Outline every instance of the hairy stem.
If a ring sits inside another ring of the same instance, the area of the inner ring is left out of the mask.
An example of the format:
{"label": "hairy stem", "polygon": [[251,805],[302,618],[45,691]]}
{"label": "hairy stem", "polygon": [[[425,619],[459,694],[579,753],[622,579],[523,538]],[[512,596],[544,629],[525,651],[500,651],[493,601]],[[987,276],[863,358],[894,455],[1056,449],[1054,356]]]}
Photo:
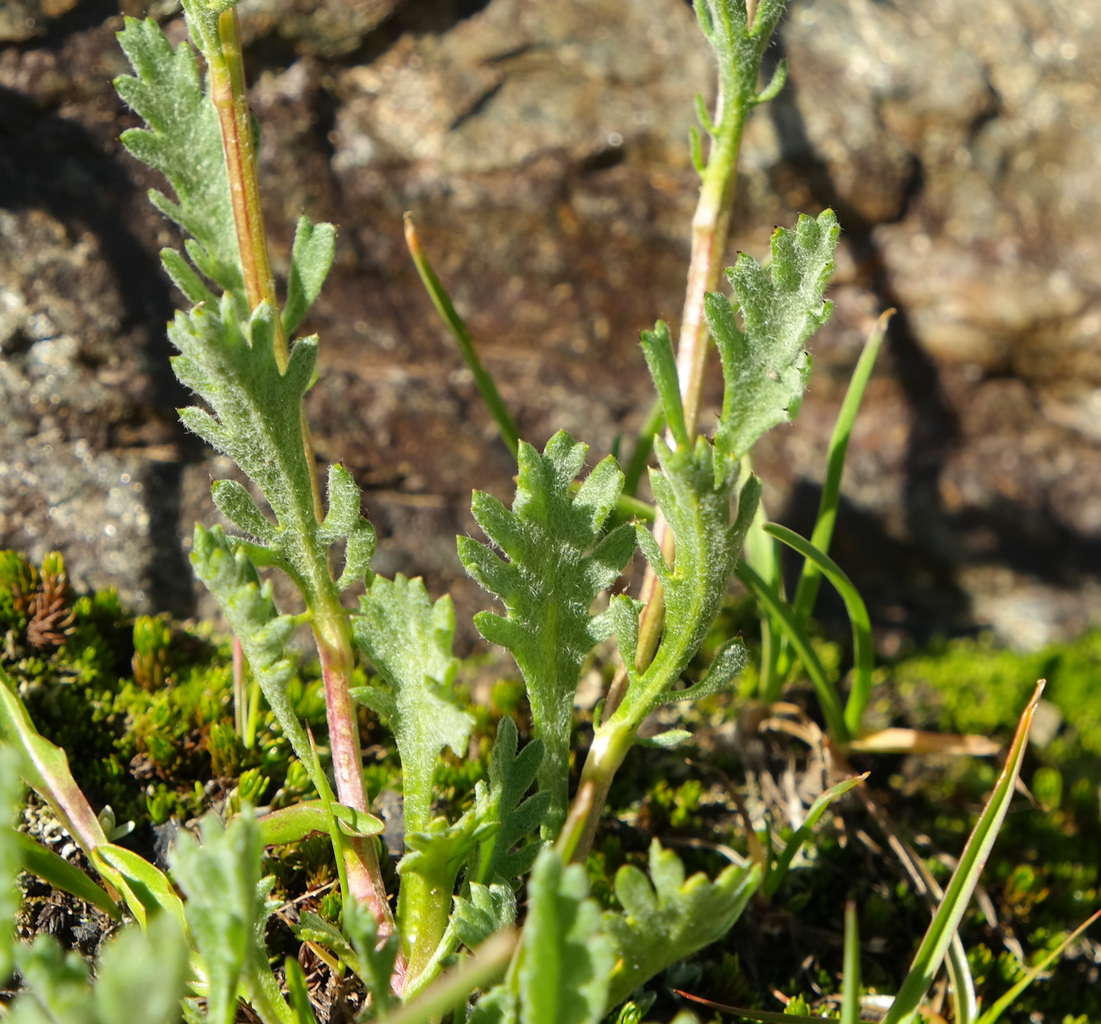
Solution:
{"label": "hairy stem", "polygon": [[[330,749],[338,801],[358,811],[368,812],[362,769],[362,757],[355,711],[349,692],[354,656],[348,619],[342,608],[338,606],[327,614],[315,615],[314,632],[319,653],[325,690]],[[350,893],[357,901],[367,904],[377,922],[380,941],[393,933],[395,925],[381,873],[375,839],[357,837],[349,840],[343,851]],[[395,966],[395,986],[399,991],[404,979],[404,962]]]}
{"label": "hairy stem", "polygon": [[[231,8],[218,16],[218,47],[203,48],[209,69],[212,96],[219,118],[238,241],[239,256],[250,310],[264,303],[279,309],[261,205],[255,140],[244,75],[236,9]],[[339,802],[366,813],[367,809],[357,722],[349,691],[354,662],[349,623],[330,572],[325,570],[304,595],[314,614],[313,629],[323,673],[331,754]],[[382,879],[375,839],[354,838],[345,843],[344,856],[350,896],[369,906],[378,924],[380,939],[394,932],[394,921]],[[279,317],[275,316],[275,355],[280,370],[285,370],[290,352]],[[324,512],[317,473],[309,473],[314,517],[321,522]],[[303,445],[309,465],[313,464],[313,443],[303,408],[301,420]],[[396,984],[403,980],[404,965],[396,967]]]}
{"label": "hairy stem", "polygon": [[[724,97],[721,84],[712,147],[702,178],[700,196],[693,219],[691,255],[677,353],[677,366],[686,427],[690,439],[697,436],[708,350],[709,333],[704,314],[704,296],[718,287],[737,179],[736,167],[742,135],[750,107],[740,96]],[[620,735],[592,745],[583,771],[582,782],[592,784],[592,805],[573,859],[582,861],[589,852],[612,779],[633,740],[633,731],[629,737]],[[664,617],[664,600],[661,583],[648,565],[639,595],[645,605],[640,617],[636,667],[644,671],[653,658],[661,640]],[[620,665],[610,687],[604,707],[605,722],[614,714],[624,698],[628,684],[626,670]],[[674,538],[659,510],[652,532],[670,566],[674,558]],[[677,444],[670,434],[669,445]]]}

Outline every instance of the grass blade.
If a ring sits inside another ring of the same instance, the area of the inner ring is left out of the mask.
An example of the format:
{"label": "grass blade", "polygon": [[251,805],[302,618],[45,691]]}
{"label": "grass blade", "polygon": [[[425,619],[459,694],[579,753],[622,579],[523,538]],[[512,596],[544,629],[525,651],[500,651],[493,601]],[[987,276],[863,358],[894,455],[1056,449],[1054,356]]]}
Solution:
{"label": "grass blade", "polygon": [[859,998],[861,985],[859,936],[856,903],[852,899],[846,902],[845,913],[841,1018],[842,1024],[859,1024]]}
{"label": "grass blade", "polygon": [[421,248],[411,214],[405,214],[405,233],[407,245],[421,279],[434,305],[453,337],[463,358],[471,372],[482,399],[494,420],[504,442],[513,456],[518,455],[519,431],[498,390],[492,376],[486,369],[477,352],[470,331],[455,309],[446,291],[436,275]]}
{"label": "grass blade", "polygon": [[923,999],[943,961],[970,899],[1008,809],[1026,750],[1029,732],[1045,683],[1040,680],[1028,705],[1022,715],[1004,766],[993,792],[968,840],[947,888],[943,900],[924,937],[908,974],[882,1024],[906,1024],[914,1020]]}
{"label": "grass blade", "polygon": [[[828,446],[826,470],[816,521],[811,541],[818,550],[828,553],[836,520],[844,464],[853,425],[882,344],[888,324],[896,310],[890,308],[880,316],[869,335],[852,376]],[[808,623],[816,599],[820,580],[819,566],[809,563],[804,566],[793,600],[797,621]]]}
{"label": "grass blade", "polygon": [[800,828],[796,830],[777,859],[776,863],[769,871],[765,882],[762,887],[765,896],[770,899],[777,891],[796,853],[809,836],[824,812],[832,802],[866,780],[870,772],[843,780],[819,795],[810,808]]}
{"label": "grass blade", "polygon": [[748,589],[764,608],[767,615],[784,633],[803,665],[814,687],[831,739],[842,745],[848,744],[851,737],[835,686],[828,677],[804,630],[798,625],[791,610],[776,593],[749,564],[742,560],[736,567],[735,574],[739,581]]}
{"label": "grass blade", "polygon": [[115,920],[119,920],[121,916],[118,906],[92,879],[77,867],[50,850],[42,846],[31,837],[21,832],[12,830],[11,834],[20,851],[23,867],[30,873],[44,880],[56,888],[92,904]]}
{"label": "grass blade", "polygon": [[[843,600],[851,623],[854,649],[854,679],[844,716],[849,731],[854,734],[858,732],[871,690],[874,652],[870,620],[865,603],[847,575],[824,551],[786,527],[771,523],[764,527],[765,531],[795,550],[827,577]],[[797,607],[794,617],[799,622]]]}
{"label": "grass blade", "polygon": [[1100,908],[1063,940],[1059,945],[1026,971],[1025,976],[1016,983],[988,1009],[978,1018],[976,1024],[994,1024],[1009,1007],[1013,1005],[1024,990],[1047,970],[1084,931],[1101,918]]}

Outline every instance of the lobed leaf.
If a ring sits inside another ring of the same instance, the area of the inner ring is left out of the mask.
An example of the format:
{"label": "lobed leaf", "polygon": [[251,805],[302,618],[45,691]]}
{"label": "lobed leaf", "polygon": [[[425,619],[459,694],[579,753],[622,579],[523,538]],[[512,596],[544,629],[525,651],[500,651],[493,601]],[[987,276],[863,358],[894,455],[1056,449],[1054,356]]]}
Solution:
{"label": "lobed leaf", "polygon": [[[238,255],[237,238],[217,113],[204,88],[194,52],[186,41],[174,49],[153,19],[139,20],[128,17],[118,39],[137,76],[118,76],[113,83],[120,97],[144,120],[147,128],[124,131],[121,141],[136,158],[164,174],[176,196],[175,203],[161,192],[151,191],[150,198],[160,210],[193,238],[199,248],[189,247],[189,256],[203,273],[225,291],[240,291],[243,287]],[[166,267],[188,297],[194,299],[196,280],[181,272],[181,260],[166,261]]]}
{"label": "lobed leaf", "polygon": [[622,489],[623,476],[611,456],[600,463],[575,492],[572,485],[584,464],[588,446],[576,443],[562,430],[550,439],[541,456],[532,446],[522,442],[518,452],[519,472],[516,495],[511,511],[496,499],[477,491],[471,507],[476,520],[499,554],[470,538],[459,538],[459,555],[470,575],[506,605],[506,617],[483,611],[474,620],[485,639],[510,649],[527,685],[535,733],[547,747],[539,773],[539,788],[552,794],[544,834],[556,833],[565,817],[573,704],[581,666],[595,644],[609,635],[610,619],[590,612],[596,596],[616,580],[634,551],[633,529],[627,524],[601,535]]}
{"label": "lobed leaf", "polygon": [[615,966],[611,974],[608,1005],[615,1006],[666,966],[686,957],[720,938],[734,925],[760,884],[762,875],[759,865],[730,865],[713,882],[700,872],[686,880],[682,862],[673,852],[665,850],[654,839],[649,852],[650,878],[631,864],[620,868],[615,877],[615,892],[624,912],[605,911],[602,917],[603,929],[611,940],[615,955]]}
{"label": "lobed leaf", "polygon": [[663,588],[666,618],[661,640],[651,662],[642,670],[635,665],[638,640],[638,606],[621,597],[614,598],[610,611],[631,685],[618,709],[606,724],[611,731],[635,730],[647,715],[668,702],[701,696],[726,686],[745,662],[737,639],[723,646],[707,676],[689,689],[675,689],[685,670],[702,645],[723,602],[758,503],[759,483],[752,477],[737,491],[738,464],[718,453],[704,438],[698,438],[694,447],[671,450],[659,439],[656,446],[662,471],[651,473],[651,486],[674,537],[674,562],[669,565],[652,534],[639,526],[638,541]]}
{"label": "lobed leaf", "polygon": [[298,758],[312,774],[315,760],[308,737],[287,696],[287,687],[296,674],[295,666],[284,654],[285,646],[296,625],[293,617],[279,615],[275,607],[270,582],[261,585],[257,571],[242,544],[229,537],[217,526],[209,530],[197,524],[190,557],[195,573],[215,598],[226,616],[268,703]]}
{"label": "lobed leaf", "polygon": [[510,717],[500,720],[489,766],[489,784],[478,783],[475,790],[475,808],[479,821],[496,824],[493,834],[481,842],[478,856],[469,876],[472,882],[485,882],[500,878],[510,881],[527,873],[543,845],[539,842],[522,843],[544,820],[550,804],[550,794],[544,791],[525,797],[536,778],[544,753],[544,744],[534,739],[517,754],[518,729]]}
{"label": "lobed leaf", "polygon": [[529,913],[521,939],[516,986],[520,1024],[595,1024],[602,1019],[609,1001],[608,984],[615,960],[612,944],[601,932],[601,917],[597,904],[589,898],[585,870],[579,865],[564,866],[558,854],[548,848],[537,859],[528,888]]}
{"label": "lobed leaf", "polygon": [[269,966],[264,941],[266,922],[277,905],[266,898],[275,879],[261,879],[262,846],[259,828],[249,813],[237,817],[226,828],[214,814],[207,814],[202,821],[202,846],[186,836],[174,848],[170,872],[188,897],[185,906],[188,925],[196,943],[206,976],[207,1021],[211,1024],[231,1024],[235,1020],[238,995],[257,1002],[284,1024],[292,1024],[293,1014],[283,998]]}
{"label": "lobed leaf", "polygon": [[405,820],[408,832],[426,832],[431,824],[432,786],[439,755],[447,747],[462,757],[475,720],[455,695],[453,688],[459,664],[451,650],[455,625],[452,601],[448,595],[432,603],[421,579],[398,576],[392,581],[376,575],[360,603],[359,615],[353,620],[354,641],[379,673],[382,684],[352,689],[352,696],[386,717],[395,738],[402,764]]}
{"label": "lobed leaf", "polygon": [[[771,263],[767,271],[744,252],[727,274],[736,294],[735,306],[718,293],[707,294],[704,312],[721,357],[725,382],[723,410],[715,440],[717,449],[736,458],[748,453],[755,441],[772,427],[796,418],[809,376],[811,359],[803,344],[829,317],[833,306],[822,297],[834,267],[834,255],[840,231],[834,212],[826,210],[817,219],[801,215],[795,231],[777,227],[771,240]],[[735,308],[741,311],[742,327],[737,324]]]}

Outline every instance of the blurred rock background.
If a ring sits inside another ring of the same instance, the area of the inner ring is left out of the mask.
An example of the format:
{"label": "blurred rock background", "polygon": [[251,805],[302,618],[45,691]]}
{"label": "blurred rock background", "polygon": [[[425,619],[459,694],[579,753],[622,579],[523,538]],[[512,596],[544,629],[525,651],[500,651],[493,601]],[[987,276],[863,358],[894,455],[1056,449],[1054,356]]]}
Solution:
{"label": "blurred rock background", "polygon": [[[816,370],[798,425],[773,432],[757,453],[771,515],[806,531],[817,502],[824,448],[852,366],[875,315],[890,305],[900,310],[853,439],[834,554],[866,594],[886,651],[933,633],[992,628],[1004,642],[1031,648],[1101,621],[1101,4],[1056,0],[948,1],[792,0],[770,60],[788,59],[792,79],[777,101],[757,111],[748,132],[730,249],[765,253],[771,227],[833,205],[844,227],[831,323],[813,343]],[[603,453],[639,426],[652,400],[636,336],[657,318],[679,319],[696,182],[686,149],[695,93],[711,94],[711,55],[684,0],[243,0],[242,14],[277,266],[285,267],[294,222],[302,211],[341,226],[336,268],[308,327],[322,334],[323,374],[310,399],[320,460],[343,460],[366,489],[366,508],[380,530],[379,572],[425,573],[434,593],[455,589],[462,621],[487,602],[456,561],[454,534],[475,530],[467,509],[472,485],[510,499],[513,467],[417,280],[402,241],[402,212],[413,210],[425,248],[469,323],[527,438],[539,446],[560,426]],[[141,0],[5,0],[0,5],[0,544],[32,555],[62,549],[77,582],[114,586],[139,610],[205,613],[185,557],[192,523],[214,518],[207,485],[227,467],[177,426],[174,409],[188,400],[170,374],[163,326],[176,301],[154,255],[175,236],[144,199],[155,177],[123,152],[117,135],[137,122],[115,97],[109,79],[128,70],[114,38],[124,15],[145,15]],[[150,11],[175,41],[183,29],[173,5],[156,2]]]}

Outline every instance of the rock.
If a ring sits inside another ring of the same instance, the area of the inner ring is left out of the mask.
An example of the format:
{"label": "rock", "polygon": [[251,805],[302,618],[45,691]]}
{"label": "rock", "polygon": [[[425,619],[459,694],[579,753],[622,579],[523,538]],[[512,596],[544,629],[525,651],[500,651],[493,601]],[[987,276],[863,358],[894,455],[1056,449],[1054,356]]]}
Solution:
{"label": "rock", "polygon": [[47,22],[68,13],[76,4],[78,0],[5,0],[0,7],[0,43],[14,43],[23,42],[44,35],[47,29]]}
{"label": "rock", "polygon": [[[798,424],[768,436],[756,455],[772,514],[809,530],[827,439],[858,349],[876,313],[891,304],[901,310],[853,437],[834,554],[867,594],[884,643],[988,625],[1009,641],[1034,645],[1101,620],[1098,419],[1101,385],[1097,166],[1101,157],[1101,7],[1021,0],[955,7],[931,0],[891,6],[864,0],[794,0],[772,57],[789,59],[790,86],[749,122],[730,249],[764,253],[771,226],[832,204],[844,225],[833,321],[815,342],[815,375]],[[323,374],[309,401],[321,460],[342,459],[367,489],[365,503],[380,529],[379,571],[427,572],[432,590],[457,589],[462,623],[486,600],[458,566],[452,536],[475,529],[467,511],[472,485],[509,499],[514,468],[420,286],[403,246],[401,214],[412,209],[425,246],[528,438],[538,444],[564,426],[601,453],[638,428],[652,400],[636,337],[658,317],[678,320],[697,179],[687,160],[694,94],[711,92],[710,55],[681,0],[386,0],[279,5],[249,0],[242,7],[277,272],[286,267],[293,224],[302,210],[341,225],[336,268],[308,327],[322,335]],[[186,399],[167,376],[163,327],[173,301],[152,255],[174,238],[138,195],[156,182],[114,142],[133,120],[112,96],[107,79],[125,68],[112,37],[120,21],[57,21],[59,39],[0,49],[0,202],[7,229],[0,247],[0,335],[7,414],[0,495],[0,544],[65,549],[73,570],[118,583],[145,611],[192,601],[182,562],[193,519],[212,520],[207,483],[227,470],[173,426],[171,409]],[[89,503],[49,518],[76,494]]]}

